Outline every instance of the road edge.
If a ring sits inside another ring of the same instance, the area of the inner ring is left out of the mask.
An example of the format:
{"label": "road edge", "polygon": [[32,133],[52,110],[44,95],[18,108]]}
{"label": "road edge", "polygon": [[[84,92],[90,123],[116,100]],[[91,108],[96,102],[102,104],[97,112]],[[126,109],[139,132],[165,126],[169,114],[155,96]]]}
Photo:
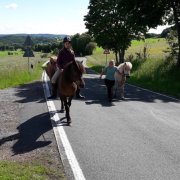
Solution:
{"label": "road edge", "polygon": [[64,126],[58,123],[58,126],[56,122],[60,120],[60,119],[58,115],[54,104],[52,100],[47,100],[47,96],[48,97],[50,93],[49,88],[47,81],[47,76],[45,72],[45,70],[42,74],[42,81],[44,93],[46,100],[48,111],[49,109],[50,118],[54,133],[58,148],[59,153],[63,164],[66,175],[69,180],[74,180],[72,179],[79,180],[85,180],[84,174],[83,173],[75,156],[68,139],[63,127]]}

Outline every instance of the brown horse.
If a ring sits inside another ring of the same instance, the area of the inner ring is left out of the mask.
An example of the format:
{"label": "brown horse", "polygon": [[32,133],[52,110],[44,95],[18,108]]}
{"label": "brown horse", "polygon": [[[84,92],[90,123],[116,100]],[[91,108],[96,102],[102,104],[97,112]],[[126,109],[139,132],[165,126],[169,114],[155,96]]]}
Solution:
{"label": "brown horse", "polygon": [[[66,65],[63,71],[60,75],[57,81],[58,89],[58,94],[60,98],[61,102],[61,111],[64,111],[64,106],[65,108],[67,121],[68,125],[71,125],[70,108],[72,99],[76,93],[77,87],[79,87],[83,88],[85,85],[85,83],[82,76],[85,71],[85,69],[81,62],[77,61],[72,61]],[[57,57],[56,56],[52,56],[54,57],[51,57],[49,62],[47,62],[45,67],[44,68],[46,72],[50,79],[50,81],[52,77],[55,72],[56,68],[56,61]]]}
{"label": "brown horse", "polygon": [[79,85],[80,88],[84,88],[85,84],[85,83],[82,77],[83,73],[85,73],[85,69],[80,61],[73,61],[66,65],[58,80],[58,84],[59,94],[62,104],[61,102],[61,110],[63,110],[65,105],[67,122],[69,126],[71,124],[70,109],[72,99],[74,96]]}

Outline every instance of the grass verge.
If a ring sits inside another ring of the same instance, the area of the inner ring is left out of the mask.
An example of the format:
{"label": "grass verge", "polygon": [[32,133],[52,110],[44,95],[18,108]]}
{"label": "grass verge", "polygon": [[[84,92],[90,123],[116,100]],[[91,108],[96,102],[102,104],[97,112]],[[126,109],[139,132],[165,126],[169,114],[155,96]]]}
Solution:
{"label": "grass verge", "polygon": [[0,80],[0,89],[2,89],[19,85],[27,83],[40,78],[42,73],[41,63],[39,63],[34,69],[29,72],[27,70],[26,71],[24,66],[18,66],[15,68],[7,69],[9,70],[2,72],[1,70],[0,75],[1,79]]}
{"label": "grass verge", "polygon": [[[1,161],[0,164],[0,178],[1,180],[12,179],[25,180],[30,179],[39,180],[50,179],[50,177],[55,178],[59,177],[59,179],[62,178],[64,178],[59,175],[55,172],[54,171],[47,168],[43,165],[42,165],[35,163],[36,164],[30,163],[25,163],[6,161]],[[53,175],[56,174],[56,176]]]}
{"label": "grass verge", "polygon": [[176,61],[170,58],[165,58],[167,59],[146,59],[148,60],[141,62],[137,62],[141,60],[137,60],[133,61],[134,70],[132,71],[131,78],[128,79],[128,82],[132,84],[140,86],[155,91],[173,96],[177,98],[180,98],[180,71],[176,66]]}

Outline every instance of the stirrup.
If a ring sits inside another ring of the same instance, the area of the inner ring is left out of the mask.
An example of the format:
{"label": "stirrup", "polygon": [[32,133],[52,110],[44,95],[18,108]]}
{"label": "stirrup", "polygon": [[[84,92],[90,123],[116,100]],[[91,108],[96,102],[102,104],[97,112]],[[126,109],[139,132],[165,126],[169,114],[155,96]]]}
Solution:
{"label": "stirrup", "polygon": [[84,99],[86,97],[79,94],[75,96],[77,97],[75,98],[80,99]]}

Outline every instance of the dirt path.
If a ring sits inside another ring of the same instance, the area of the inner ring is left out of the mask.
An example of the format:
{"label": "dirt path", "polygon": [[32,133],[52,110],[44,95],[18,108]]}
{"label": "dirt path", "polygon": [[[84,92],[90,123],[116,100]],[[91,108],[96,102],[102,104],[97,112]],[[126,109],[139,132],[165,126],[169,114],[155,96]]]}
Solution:
{"label": "dirt path", "polygon": [[41,81],[37,81],[32,83],[21,86],[15,88],[11,88],[3,90],[0,90],[0,120],[1,124],[0,133],[0,161],[4,160],[25,163],[33,163],[35,162],[44,165],[55,173],[50,175],[49,179],[66,179],[60,157],[58,151],[57,146],[49,117],[45,100]]}

